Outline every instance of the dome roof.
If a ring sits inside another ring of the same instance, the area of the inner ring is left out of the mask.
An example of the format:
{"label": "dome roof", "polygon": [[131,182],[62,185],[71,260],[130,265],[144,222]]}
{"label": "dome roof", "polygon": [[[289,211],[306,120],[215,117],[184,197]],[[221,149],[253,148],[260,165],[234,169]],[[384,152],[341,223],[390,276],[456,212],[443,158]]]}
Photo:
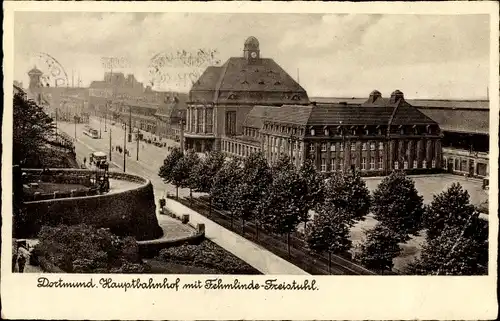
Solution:
{"label": "dome roof", "polygon": [[255,37],[251,36],[247,38],[244,44],[245,48],[251,47],[252,48],[258,48],[259,46],[259,42]]}

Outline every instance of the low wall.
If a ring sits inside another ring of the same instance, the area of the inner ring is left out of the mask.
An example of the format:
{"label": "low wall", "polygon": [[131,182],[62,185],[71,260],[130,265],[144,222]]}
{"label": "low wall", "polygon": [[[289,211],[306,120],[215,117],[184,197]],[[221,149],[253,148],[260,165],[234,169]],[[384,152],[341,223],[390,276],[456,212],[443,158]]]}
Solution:
{"label": "low wall", "polygon": [[[116,235],[125,236],[129,235],[133,236],[138,240],[146,240],[160,238],[163,234],[155,215],[156,207],[154,200],[153,188],[150,181],[141,177],[124,173],[109,172],[110,178],[138,183],[139,186],[120,192],[101,195],[34,201],[24,203],[26,213],[22,227],[16,232],[21,234],[20,236],[26,238],[36,236],[43,225],[55,226],[61,224],[73,225],[83,223],[99,227],[109,228]],[[81,169],[49,169],[53,175],[66,174],[70,176],[80,174],[91,173],[92,171]],[[36,173],[40,169],[23,169],[24,172]]]}

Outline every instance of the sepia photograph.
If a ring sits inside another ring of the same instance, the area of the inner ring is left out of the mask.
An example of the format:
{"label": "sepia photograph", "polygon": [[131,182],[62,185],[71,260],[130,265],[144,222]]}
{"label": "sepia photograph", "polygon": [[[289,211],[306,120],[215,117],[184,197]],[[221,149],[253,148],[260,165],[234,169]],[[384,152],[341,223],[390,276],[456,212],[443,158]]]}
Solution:
{"label": "sepia photograph", "polygon": [[[486,12],[466,14],[307,12],[172,12],[105,10],[24,10],[11,12],[12,43],[11,75],[4,84],[4,92],[14,90],[5,105],[2,138],[12,146],[8,163],[3,160],[2,187],[11,182],[11,213],[2,209],[2,219],[11,221],[8,247],[12,247],[12,266],[2,272],[37,275],[33,287],[41,288],[162,289],[256,290],[317,291],[322,276],[366,276],[401,276],[491,276],[492,227],[497,226],[497,128],[491,128],[493,116],[498,127],[498,83],[492,83],[491,72],[496,73],[491,54],[499,39],[492,41],[492,16]],[[206,276],[183,286],[177,275]],[[71,276],[96,275],[86,283]],[[133,274],[130,284],[113,278]],[[248,278],[225,279],[229,275]]]}

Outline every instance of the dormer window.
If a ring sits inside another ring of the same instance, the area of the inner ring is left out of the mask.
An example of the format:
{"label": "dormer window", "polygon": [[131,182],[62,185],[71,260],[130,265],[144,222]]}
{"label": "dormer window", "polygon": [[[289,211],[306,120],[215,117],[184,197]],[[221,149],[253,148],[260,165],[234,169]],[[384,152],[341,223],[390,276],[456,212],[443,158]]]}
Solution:
{"label": "dormer window", "polygon": [[261,80],[258,82],[260,85],[264,85],[265,84],[263,80]]}
{"label": "dormer window", "polygon": [[329,131],[326,127],[324,130],[324,134],[325,136],[329,136]]}
{"label": "dormer window", "polygon": [[276,85],[281,85],[281,82],[279,81],[277,81],[273,84]]}
{"label": "dormer window", "polygon": [[294,95],[292,98],[292,100],[296,101],[300,100],[300,96],[298,95]]}
{"label": "dormer window", "polygon": [[237,98],[235,94],[230,94],[228,98],[230,100],[235,100]]}
{"label": "dormer window", "polygon": [[250,84],[245,80],[244,80],[240,83],[243,84]]}

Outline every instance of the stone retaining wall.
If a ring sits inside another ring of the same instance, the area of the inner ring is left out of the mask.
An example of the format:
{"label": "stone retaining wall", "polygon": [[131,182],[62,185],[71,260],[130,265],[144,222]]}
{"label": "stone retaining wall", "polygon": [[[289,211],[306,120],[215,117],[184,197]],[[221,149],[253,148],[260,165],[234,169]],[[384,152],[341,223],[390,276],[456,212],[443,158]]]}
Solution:
{"label": "stone retaining wall", "polygon": [[[156,207],[154,200],[153,188],[150,181],[141,177],[125,173],[109,172],[110,178],[129,181],[139,184],[139,186],[120,192],[101,195],[64,198],[25,202],[26,215],[22,227],[17,231],[23,238],[34,237],[38,233],[43,225],[55,226],[59,224],[71,225],[84,223],[98,227],[109,228],[113,234],[123,236],[130,235],[139,240],[155,239],[161,237],[163,233],[155,215]],[[92,171],[81,169],[49,169],[53,175],[68,175],[87,174]],[[37,173],[38,169],[22,169],[23,172]]]}

